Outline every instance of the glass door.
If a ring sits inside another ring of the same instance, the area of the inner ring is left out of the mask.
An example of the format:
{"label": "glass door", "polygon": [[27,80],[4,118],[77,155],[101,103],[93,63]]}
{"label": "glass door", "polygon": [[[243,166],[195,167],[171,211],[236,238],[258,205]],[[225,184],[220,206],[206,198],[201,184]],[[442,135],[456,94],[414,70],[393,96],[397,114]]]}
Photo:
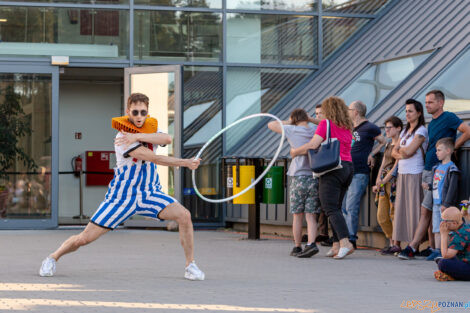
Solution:
{"label": "glass door", "polygon": [[[180,158],[182,154],[182,143],[181,139],[182,119],[181,101],[182,102],[181,66],[177,65],[171,65],[169,66],[155,66],[126,68],[124,78],[124,91],[125,107],[129,95],[136,92],[143,93],[149,97],[149,115],[157,119],[159,130],[169,134],[173,137],[173,143],[164,147],[158,147],[157,154],[171,156]],[[159,175],[163,191],[182,202],[182,169],[163,166],[158,166],[157,171]],[[126,226],[143,226],[141,227],[156,225],[154,220],[148,220],[139,216],[135,216],[125,223]]]}
{"label": "glass door", "polygon": [[0,63],[0,201],[0,229],[37,229],[57,227],[58,154],[58,67],[50,66],[21,65],[9,63],[4,64]]}

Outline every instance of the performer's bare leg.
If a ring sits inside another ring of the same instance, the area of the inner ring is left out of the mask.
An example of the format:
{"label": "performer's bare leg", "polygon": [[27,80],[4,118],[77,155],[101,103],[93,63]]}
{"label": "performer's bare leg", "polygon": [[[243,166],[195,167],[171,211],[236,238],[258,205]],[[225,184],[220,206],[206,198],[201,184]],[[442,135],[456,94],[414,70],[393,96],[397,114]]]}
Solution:
{"label": "performer's bare leg", "polygon": [[191,215],[189,211],[178,202],[174,202],[166,207],[165,209],[160,212],[159,217],[164,220],[173,220],[177,222],[179,226],[180,241],[183,248],[186,260],[186,266],[188,266],[194,259],[193,229],[193,225],[191,219]]}
{"label": "performer's bare leg", "polygon": [[86,245],[94,241],[104,234],[110,230],[96,225],[92,223],[88,223],[85,229],[80,234],[69,237],[55,252],[49,256],[53,258],[57,261],[64,255],[73,252],[77,250],[82,246]]}

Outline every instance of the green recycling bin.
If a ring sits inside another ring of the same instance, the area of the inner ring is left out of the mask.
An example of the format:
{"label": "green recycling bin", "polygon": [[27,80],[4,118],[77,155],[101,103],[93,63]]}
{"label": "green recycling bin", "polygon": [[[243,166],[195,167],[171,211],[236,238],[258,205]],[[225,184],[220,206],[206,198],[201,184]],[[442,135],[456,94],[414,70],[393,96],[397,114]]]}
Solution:
{"label": "green recycling bin", "polygon": [[[284,177],[285,179],[284,172],[284,166],[272,166],[266,175],[263,180],[263,203],[270,204],[284,204]],[[263,168],[266,169],[266,166]]]}

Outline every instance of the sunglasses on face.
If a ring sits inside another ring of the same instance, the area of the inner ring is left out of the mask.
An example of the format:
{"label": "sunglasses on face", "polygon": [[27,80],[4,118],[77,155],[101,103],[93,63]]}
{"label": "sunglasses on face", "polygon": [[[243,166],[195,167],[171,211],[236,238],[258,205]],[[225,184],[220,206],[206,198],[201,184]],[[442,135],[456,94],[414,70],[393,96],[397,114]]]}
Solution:
{"label": "sunglasses on face", "polygon": [[387,126],[386,125],[385,130],[389,130],[393,128],[392,126]]}
{"label": "sunglasses on face", "polygon": [[132,116],[138,116],[140,112],[140,115],[145,117],[146,115],[147,117],[148,111],[146,110],[132,110],[131,112]]}

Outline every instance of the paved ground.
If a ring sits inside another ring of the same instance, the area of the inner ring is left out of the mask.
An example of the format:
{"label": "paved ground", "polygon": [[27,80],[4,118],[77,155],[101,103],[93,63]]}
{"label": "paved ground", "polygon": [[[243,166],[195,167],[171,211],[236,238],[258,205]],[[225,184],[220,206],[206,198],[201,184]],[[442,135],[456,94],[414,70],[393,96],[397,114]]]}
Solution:
{"label": "paved ground", "polygon": [[[163,231],[119,230],[108,234],[98,241],[74,254],[66,256],[59,262],[56,277],[42,278],[37,274],[40,263],[49,252],[70,235],[78,233],[79,229],[61,229],[50,231],[0,231],[0,312],[124,312],[237,312],[410,312],[417,311],[416,303],[413,309],[401,308],[403,301],[420,300],[469,302],[470,298],[470,282],[436,282],[432,275],[436,265],[432,262],[420,261],[401,261],[393,257],[382,257],[373,250],[360,250],[344,260],[334,260],[324,257],[327,248],[322,248],[318,255],[310,259],[299,259],[288,256],[292,244],[289,240],[271,239],[256,241],[243,240],[246,235],[219,231],[196,231],[196,260],[206,274],[206,280],[202,282],[191,282],[183,279],[184,260],[177,233]],[[441,306],[440,312],[457,312],[468,309],[445,308]],[[429,308],[422,308],[424,312],[437,312]]]}

